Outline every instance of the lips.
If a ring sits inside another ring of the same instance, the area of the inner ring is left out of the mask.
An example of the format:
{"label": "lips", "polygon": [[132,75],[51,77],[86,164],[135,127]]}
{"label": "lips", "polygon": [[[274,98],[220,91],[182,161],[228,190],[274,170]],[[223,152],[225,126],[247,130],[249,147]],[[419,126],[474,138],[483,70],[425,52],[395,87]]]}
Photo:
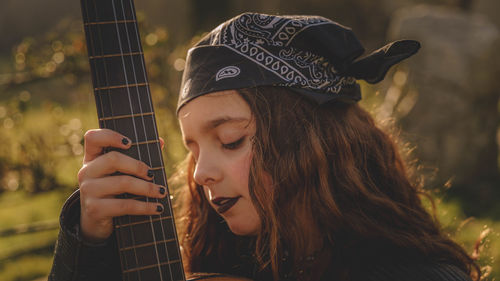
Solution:
{"label": "lips", "polygon": [[211,201],[213,204],[218,206],[218,208],[216,209],[219,214],[225,213],[227,211],[238,201],[241,196],[237,196],[239,197],[218,197],[211,200]]}

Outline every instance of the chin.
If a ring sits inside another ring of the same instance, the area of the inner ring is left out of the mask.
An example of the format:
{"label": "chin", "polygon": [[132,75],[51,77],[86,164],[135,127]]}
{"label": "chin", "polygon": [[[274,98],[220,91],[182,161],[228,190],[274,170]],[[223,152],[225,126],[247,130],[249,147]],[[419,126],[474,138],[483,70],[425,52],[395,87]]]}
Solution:
{"label": "chin", "polygon": [[256,236],[258,233],[260,229],[260,225],[257,223],[251,223],[254,221],[250,220],[252,219],[235,221],[230,218],[231,219],[225,219],[228,226],[232,233],[236,235],[243,236]]}

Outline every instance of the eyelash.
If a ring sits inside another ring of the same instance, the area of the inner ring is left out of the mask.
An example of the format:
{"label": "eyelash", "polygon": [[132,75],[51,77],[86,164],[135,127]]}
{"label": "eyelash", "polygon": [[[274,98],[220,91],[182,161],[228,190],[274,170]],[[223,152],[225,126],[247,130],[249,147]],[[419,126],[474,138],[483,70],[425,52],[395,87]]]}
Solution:
{"label": "eyelash", "polygon": [[222,147],[225,149],[233,150],[239,148],[239,146],[244,142],[242,141],[246,138],[244,137],[243,137],[238,140],[234,142],[226,144],[222,144]]}

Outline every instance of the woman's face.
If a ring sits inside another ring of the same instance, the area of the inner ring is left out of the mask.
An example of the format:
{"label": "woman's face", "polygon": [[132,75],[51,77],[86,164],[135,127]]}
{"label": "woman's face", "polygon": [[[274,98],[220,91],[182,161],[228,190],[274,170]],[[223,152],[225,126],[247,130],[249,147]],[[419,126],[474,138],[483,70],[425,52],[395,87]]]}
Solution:
{"label": "woman's face", "polygon": [[188,103],[179,110],[179,120],[185,145],[192,153],[196,161],[196,167],[194,173],[194,181],[203,187],[205,195],[211,206],[224,218],[232,232],[238,235],[256,235],[260,228],[260,219],[250,198],[248,187],[249,172],[252,155],[252,138],[255,134],[256,128],[249,106],[236,91],[221,91],[198,97]]}

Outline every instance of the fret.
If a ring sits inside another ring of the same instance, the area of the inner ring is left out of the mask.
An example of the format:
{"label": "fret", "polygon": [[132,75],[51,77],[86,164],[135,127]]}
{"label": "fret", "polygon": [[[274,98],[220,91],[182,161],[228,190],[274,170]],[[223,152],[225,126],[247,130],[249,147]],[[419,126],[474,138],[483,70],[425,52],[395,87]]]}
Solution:
{"label": "fret", "polygon": [[177,263],[161,265],[160,267],[155,267],[124,273],[124,277],[123,280],[160,280],[162,279],[154,276],[158,276],[158,272],[160,271],[162,272],[163,280],[166,281],[166,280],[177,281],[185,280],[182,265],[182,263]]}
{"label": "fret", "polygon": [[[139,196],[131,194],[131,195],[127,197],[123,197],[123,198],[132,199],[144,202],[156,202],[160,203],[158,200],[158,198],[150,198],[143,196]],[[123,223],[119,225],[121,226],[116,227],[116,226],[114,227],[119,228],[123,225],[131,225],[145,223],[151,222],[150,220],[146,220],[140,221],[142,220],[136,221],[137,220],[132,221],[132,219],[130,223]],[[158,218],[154,218],[156,219],[152,219],[152,221],[161,220]],[[170,218],[167,216],[165,217],[161,217],[164,218]]]}
{"label": "fret", "polygon": [[[142,53],[142,50],[137,32],[137,26],[135,23],[125,22],[124,23],[120,23],[104,25],[90,25],[84,27],[87,35],[87,40],[91,40],[94,42],[98,42],[100,43],[91,45],[88,51],[90,57],[91,57],[122,53]],[[101,40],[102,38],[106,38],[106,40]]]}
{"label": "fret", "polygon": [[[135,20],[133,2],[128,0],[105,0],[107,1],[99,0],[82,0],[82,15],[84,23],[96,22],[129,20]],[[113,3],[115,9],[113,11]]]}
{"label": "fret", "polygon": [[[137,269],[146,266],[154,265],[158,266],[159,264],[166,263],[180,259],[180,253],[175,249],[176,245],[175,239],[170,242],[165,242],[151,245],[139,248],[131,248],[123,251],[119,251],[120,256],[122,256],[129,269]],[[144,255],[148,252],[156,253],[153,255]],[[142,257],[139,259],[135,257]]]}
{"label": "fret", "polygon": [[[147,112],[145,113],[140,113],[125,115],[121,115],[109,117],[104,117],[98,119],[101,121],[114,120],[126,118],[131,118],[140,117],[149,116],[154,114],[154,112]],[[140,144],[144,143],[148,143],[147,141],[145,142],[141,142]]]}
{"label": "fret", "polygon": [[155,184],[164,185],[163,183],[164,181],[164,175],[165,173],[163,169],[152,169],[154,177],[153,181]]}
{"label": "fret", "polygon": [[[145,202],[156,202],[159,200],[156,198],[150,198],[143,196],[137,196],[131,195],[128,197],[124,197],[122,198],[132,199]],[[151,222],[149,220],[139,221],[141,220],[137,221],[133,220],[135,221],[128,223],[124,223],[122,224],[118,227],[117,228],[121,227],[121,225],[135,224]],[[154,221],[158,219],[159,218],[156,218],[152,220]],[[173,196],[169,197],[172,198],[172,197]]]}
{"label": "fret", "polygon": [[152,242],[143,244],[136,244],[133,246],[123,248],[119,248],[119,251],[125,251],[133,249],[137,249],[138,248],[151,246],[163,243],[166,243],[175,241],[175,239],[170,239],[166,240],[156,241]]}
{"label": "fret", "polygon": [[162,185],[166,185],[163,176],[164,166],[161,157],[161,149],[159,141],[154,143],[140,144],[141,145],[132,146],[128,149],[110,148],[109,152],[110,151],[117,151],[122,153],[132,158],[136,159],[140,159],[150,167],[152,168],[154,175],[153,182]]}
{"label": "fret", "polygon": [[95,91],[105,90],[114,89],[127,88],[136,87],[147,86],[150,84],[146,82],[142,83],[126,84],[123,85],[109,86],[94,88]]}
{"label": "fret", "polygon": [[134,52],[130,53],[121,53],[109,54],[97,56],[89,56],[89,59],[95,59],[111,57],[122,56],[128,56],[139,55],[143,55],[143,53],[141,52]]}
{"label": "fret", "polygon": [[[118,88],[103,90],[99,90],[95,91],[96,98],[99,115],[99,118],[116,115],[124,115],[145,112],[149,112],[153,111],[151,104],[151,98],[149,94],[147,85],[142,85],[140,86],[135,86],[131,88]],[[112,107],[114,111],[110,111]]]}
{"label": "fret", "polygon": [[[123,243],[118,247],[123,248],[130,247],[136,245],[149,243],[155,240],[166,240],[175,238],[175,230],[173,226],[174,221],[171,215],[165,215],[164,219],[156,219],[152,215],[153,221],[148,223],[135,223],[133,218],[137,219],[143,222],[149,218],[148,216],[127,216],[120,220],[121,227],[114,230],[119,233]],[[131,234],[133,230],[134,235]],[[159,215],[155,217],[159,218]]]}
{"label": "fret", "polygon": [[141,85],[147,82],[143,67],[144,61],[141,55],[137,55],[124,58],[125,57],[106,57],[92,60],[91,66],[92,72],[95,76],[94,82],[95,81],[102,83],[99,85],[95,85],[94,89],[102,89],[106,87],[116,88],[117,87],[125,87],[131,85]]}
{"label": "fret", "polygon": [[136,142],[131,144],[132,146],[146,144],[156,143],[160,143],[160,141],[158,140],[148,140],[150,141]]}
{"label": "fret", "polygon": [[[152,245],[136,248],[132,248],[118,252],[122,255],[129,266],[128,270],[132,270],[136,271],[141,269],[145,269],[144,267],[163,265],[180,261],[181,257],[180,252],[177,247],[176,242],[173,238],[172,240],[166,242],[156,243],[150,244]],[[155,255],[145,256],[144,254],[148,252],[156,252],[159,254]],[[136,261],[135,256],[141,256],[140,260]]]}
{"label": "fret", "polygon": [[85,26],[92,25],[96,25],[113,24],[130,23],[137,23],[137,21],[135,20],[117,20],[115,21],[109,21],[91,22],[85,22],[84,24]]}
{"label": "fret", "polygon": [[[124,273],[127,273],[135,271],[142,270],[150,268],[157,267],[158,265],[158,264],[151,264],[153,265],[149,265],[135,268],[124,271]],[[180,260],[173,260],[175,261],[164,262],[160,264],[159,263],[160,266],[167,265],[176,263],[180,263],[182,261]]]}
{"label": "fret", "polygon": [[[100,127],[114,130],[132,139],[132,146],[126,150],[113,148],[108,151],[115,150],[142,161],[152,168],[154,175],[152,182],[168,188],[156,125],[156,120],[149,91],[149,86],[135,13],[133,0],[81,0],[81,6],[93,85]],[[161,199],[143,197],[129,194],[123,194],[116,197],[160,203],[164,206],[164,214],[149,216],[123,216],[113,218],[118,246],[123,280],[132,281],[157,280],[170,281],[185,280],[172,210],[169,196]]]}
{"label": "fret", "polygon": [[104,126],[102,127],[112,129],[130,138],[134,142],[142,142],[147,141],[156,136],[157,136],[156,132],[155,121],[154,115],[147,115],[140,118],[122,118],[116,119],[102,120]]}
{"label": "fret", "polygon": [[[150,223],[162,220],[172,219],[172,216],[167,216],[163,217],[162,215],[162,217],[146,220],[137,221],[128,223],[124,223],[119,225],[115,225],[115,227],[116,229],[124,227],[130,226],[147,223]],[[131,199],[136,199],[132,197]]]}

